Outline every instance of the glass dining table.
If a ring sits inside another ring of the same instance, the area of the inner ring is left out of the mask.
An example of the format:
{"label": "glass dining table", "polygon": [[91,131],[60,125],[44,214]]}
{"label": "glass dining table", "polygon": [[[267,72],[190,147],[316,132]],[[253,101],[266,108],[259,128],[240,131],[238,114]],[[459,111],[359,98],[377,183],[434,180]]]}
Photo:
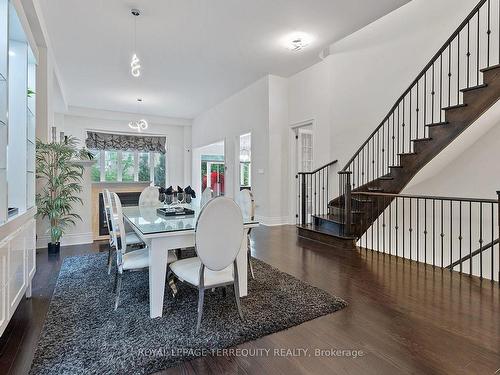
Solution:
{"label": "glass dining table", "polygon": [[[168,206],[135,206],[123,207],[124,218],[130,225],[135,232],[148,246],[150,262],[149,275],[149,286],[150,318],[162,317],[167,268],[167,258],[169,250],[193,247],[195,243],[195,230],[197,218],[199,214],[199,204],[195,201],[191,204],[182,206],[194,210],[194,215],[187,215],[165,216],[159,213],[156,209]],[[247,240],[248,230],[259,225],[257,221],[244,217],[244,226],[245,232],[237,259],[238,268],[240,273],[239,282],[240,297],[245,297],[247,293],[248,275]],[[224,235],[223,229],[213,235]]]}

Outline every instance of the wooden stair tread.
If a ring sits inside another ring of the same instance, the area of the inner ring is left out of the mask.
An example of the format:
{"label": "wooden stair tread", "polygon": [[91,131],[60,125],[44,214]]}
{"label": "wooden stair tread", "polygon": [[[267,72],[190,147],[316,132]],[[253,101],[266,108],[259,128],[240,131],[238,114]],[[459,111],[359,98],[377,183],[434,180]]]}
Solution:
{"label": "wooden stair tread", "polygon": [[427,137],[425,138],[420,138],[410,140],[413,142],[418,142],[429,141],[433,139],[431,137]]}
{"label": "wooden stair tread", "polygon": [[500,64],[496,64],[498,65],[495,65],[488,67],[480,69],[480,72],[484,73],[488,71],[498,69],[500,68]]}
{"label": "wooden stair tread", "polygon": [[463,104],[451,105],[453,106],[443,107],[442,110],[448,111],[446,110],[451,110],[467,107],[467,104],[465,103],[461,103]]}
{"label": "wooden stair tread", "polygon": [[484,83],[482,84],[466,88],[459,90],[463,93],[468,92],[475,90],[484,88],[488,86],[488,85]]}
{"label": "wooden stair tread", "polygon": [[446,121],[443,122],[440,122],[429,124],[424,125],[427,127],[432,127],[446,125],[450,123]]}

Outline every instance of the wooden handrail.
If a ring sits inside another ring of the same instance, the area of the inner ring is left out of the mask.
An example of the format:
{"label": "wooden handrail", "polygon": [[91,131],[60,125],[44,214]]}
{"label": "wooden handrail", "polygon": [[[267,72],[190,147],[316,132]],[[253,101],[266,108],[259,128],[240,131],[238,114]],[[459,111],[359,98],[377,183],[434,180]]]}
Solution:
{"label": "wooden handrail", "polygon": [[305,175],[314,174],[320,171],[321,170],[326,168],[337,163],[338,161],[339,160],[335,160],[333,161],[328,163],[323,166],[322,166],[318,168],[313,171],[309,172],[299,172],[296,174],[301,175]]}
{"label": "wooden handrail", "polygon": [[371,134],[347,163],[341,171],[346,171],[354,160],[390,117],[407,95],[438,59],[443,52],[448,48],[450,44],[473,18],[481,7],[485,4],[487,0],[481,0],[460,25],[452,34],[438,51],[429,62],[422,70],[398,99],[387,115],[384,118],[380,124]]}

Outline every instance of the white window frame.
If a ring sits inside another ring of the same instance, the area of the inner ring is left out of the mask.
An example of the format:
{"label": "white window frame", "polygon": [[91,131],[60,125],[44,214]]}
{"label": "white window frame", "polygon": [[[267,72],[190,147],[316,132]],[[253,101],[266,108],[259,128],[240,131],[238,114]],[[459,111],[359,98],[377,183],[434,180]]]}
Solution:
{"label": "white window frame", "polygon": [[[106,174],[105,167],[105,152],[110,150],[99,150],[99,156],[100,182],[116,182],[114,181],[106,181],[105,178]],[[133,151],[134,159],[134,177],[132,181],[124,183],[148,182],[146,181],[139,181],[139,151]],[[149,167],[150,177],[149,182],[154,184],[154,172],[156,156],[157,152],[149,151]],[[123,177],[122,172],[122,151],[118,149],[117,154],[117,182],[122,182]],[[168,165],[166,159],[165,172],[165,184],[167,183]],[[167,157],[166,153],[164,157]]]}

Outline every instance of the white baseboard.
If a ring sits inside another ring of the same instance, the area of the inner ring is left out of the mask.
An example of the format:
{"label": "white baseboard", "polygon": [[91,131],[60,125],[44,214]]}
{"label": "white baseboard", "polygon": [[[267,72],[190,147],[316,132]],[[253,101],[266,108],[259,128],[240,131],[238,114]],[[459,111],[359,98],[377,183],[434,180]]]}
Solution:
{"label": "white baseboard", "polygon": [[[88,244],[93,242],[93,232],[87,233],[76,233],[66,234],[62,237],[61,242],[61,246],[68,246],[73,245]],[[46,248],[48,243],[50,242],[50,235],[44,235],[42,236],[38,236],[37,241],[37,245],[36,243],[37,248]]]}
{"label": "white baseboard", "polygon": [[270,217],[260,216],[256,215],[255,219],[261,224],[265,226],[277,226],[288,225],[295,224],[290,222],[290,217],[286,216],[282,217]]}

